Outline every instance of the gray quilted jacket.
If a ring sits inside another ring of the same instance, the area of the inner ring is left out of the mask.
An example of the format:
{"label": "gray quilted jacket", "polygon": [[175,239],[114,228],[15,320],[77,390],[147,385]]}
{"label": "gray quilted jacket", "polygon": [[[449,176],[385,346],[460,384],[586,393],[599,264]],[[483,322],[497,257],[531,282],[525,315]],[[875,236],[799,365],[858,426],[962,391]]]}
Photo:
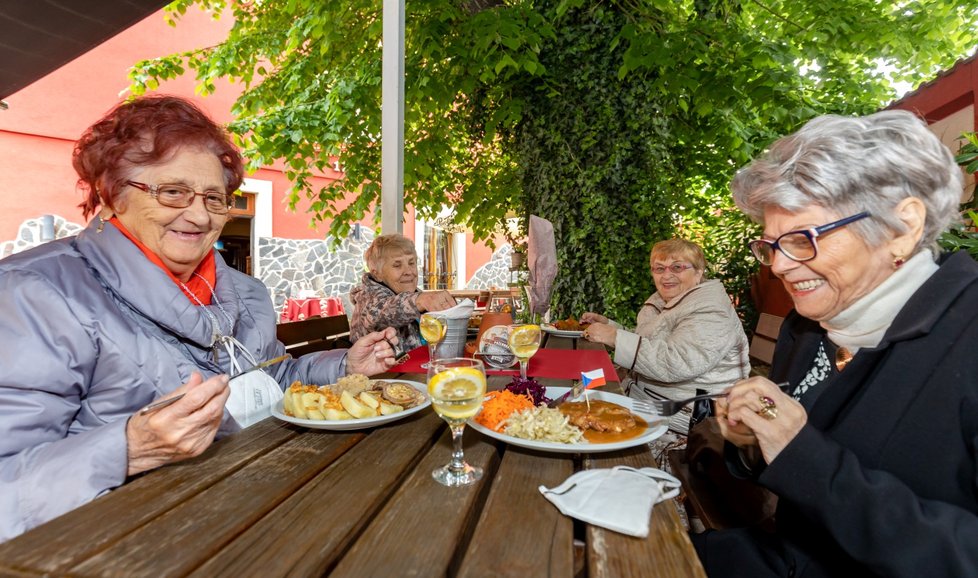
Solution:
{"label": "gray quilted jacket", "polygon": [[[68,511],[124,483],[127,470],[126,422],[135,411],[186,382],[194,370],[206,378],[230,370],[224,350],[215,363],[210,318],[188,300],[176,285],[112,225],[99,234],[92,223],[76,237],[55,241],[0,261],[0,531],[0,542]],[[285,352],[275,333],[276,317],[266,288],[259,281],[231,269],[217,256],[216,296],[233,322],[233,335],[260,361]],[[311,354],[276,366],[269,373],[284,387],[297,378],[309,383],[330,383],[345,371],[345,350]],[[240,429],[226,411],[218,437]],[[208,308],[227,326],[228,320],[215,304]]]}

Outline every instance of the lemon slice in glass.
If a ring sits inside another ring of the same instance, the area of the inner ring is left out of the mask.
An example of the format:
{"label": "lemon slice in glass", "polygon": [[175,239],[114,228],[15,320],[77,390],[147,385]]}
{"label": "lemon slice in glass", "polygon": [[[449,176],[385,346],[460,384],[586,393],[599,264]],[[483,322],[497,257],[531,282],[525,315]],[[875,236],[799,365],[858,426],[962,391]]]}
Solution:
{"label": "lemon slice in glass", "polygon": [[512,327],[509,336],[509,345],[512,352],[519,358],[528,358],[535,354],[540,345],[541,337],[541,330],[539,325],[522,325]]}
{"label": "lemon slice in glass", "polygon": [[478,413],[486,388],[486,382],[484,374],[479,369],[471,367],[458,367],[446,369],[432,376],[429,381],[428,390],[432,400],[433,407],[438,414],[447,419],[464,420]]}
{"label": "lemon slice in glass", "polygon": [[420,331],[426,342],[433,343],[438,343],[445,335],[447,327],[443,320],[438,317],[430,315],[422,315],[420,322]]}

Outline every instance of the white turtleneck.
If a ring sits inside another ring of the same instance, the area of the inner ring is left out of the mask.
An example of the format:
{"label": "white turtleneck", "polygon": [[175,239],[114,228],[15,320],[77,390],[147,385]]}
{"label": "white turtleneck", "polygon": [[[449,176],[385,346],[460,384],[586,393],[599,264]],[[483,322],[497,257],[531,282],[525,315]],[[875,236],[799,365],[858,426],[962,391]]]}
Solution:
{"label": "white turtleneck", "polygon": [[939,267],[934,261],[931,251],[925,249],[916,254],[869,293],[859,299],[835,317],[820,324],[828,333],[829,339],[838,346],[846,348],[854,354],[861,348],[871,348],[877,346],[899,312],[910,298]]}

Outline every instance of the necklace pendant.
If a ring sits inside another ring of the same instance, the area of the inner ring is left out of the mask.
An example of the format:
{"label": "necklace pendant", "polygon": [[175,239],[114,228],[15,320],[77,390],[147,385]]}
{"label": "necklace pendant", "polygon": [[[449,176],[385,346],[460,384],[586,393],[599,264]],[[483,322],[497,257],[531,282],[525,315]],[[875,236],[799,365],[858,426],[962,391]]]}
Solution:
{"label": "necklace pendant", "polygon": [[845,347],[839,347],[836,352],[835,357],[835,367],[840,372],[850,363],[853,358],[853,354]]}

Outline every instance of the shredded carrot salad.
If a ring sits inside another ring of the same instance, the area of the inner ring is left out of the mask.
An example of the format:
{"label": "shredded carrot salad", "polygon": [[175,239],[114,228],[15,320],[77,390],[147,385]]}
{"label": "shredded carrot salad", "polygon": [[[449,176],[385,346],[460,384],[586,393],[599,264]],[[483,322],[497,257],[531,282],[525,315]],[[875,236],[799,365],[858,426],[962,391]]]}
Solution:
{"label": "shredded carrot salad", "polygon": [[498,432],[501,424],[515,412],[525,409],[530,409],[535,407],[531,397],[527,395],[518,395],[506,390],[490,392],[485,396],[481,412],[475,418],[477,423]]}

